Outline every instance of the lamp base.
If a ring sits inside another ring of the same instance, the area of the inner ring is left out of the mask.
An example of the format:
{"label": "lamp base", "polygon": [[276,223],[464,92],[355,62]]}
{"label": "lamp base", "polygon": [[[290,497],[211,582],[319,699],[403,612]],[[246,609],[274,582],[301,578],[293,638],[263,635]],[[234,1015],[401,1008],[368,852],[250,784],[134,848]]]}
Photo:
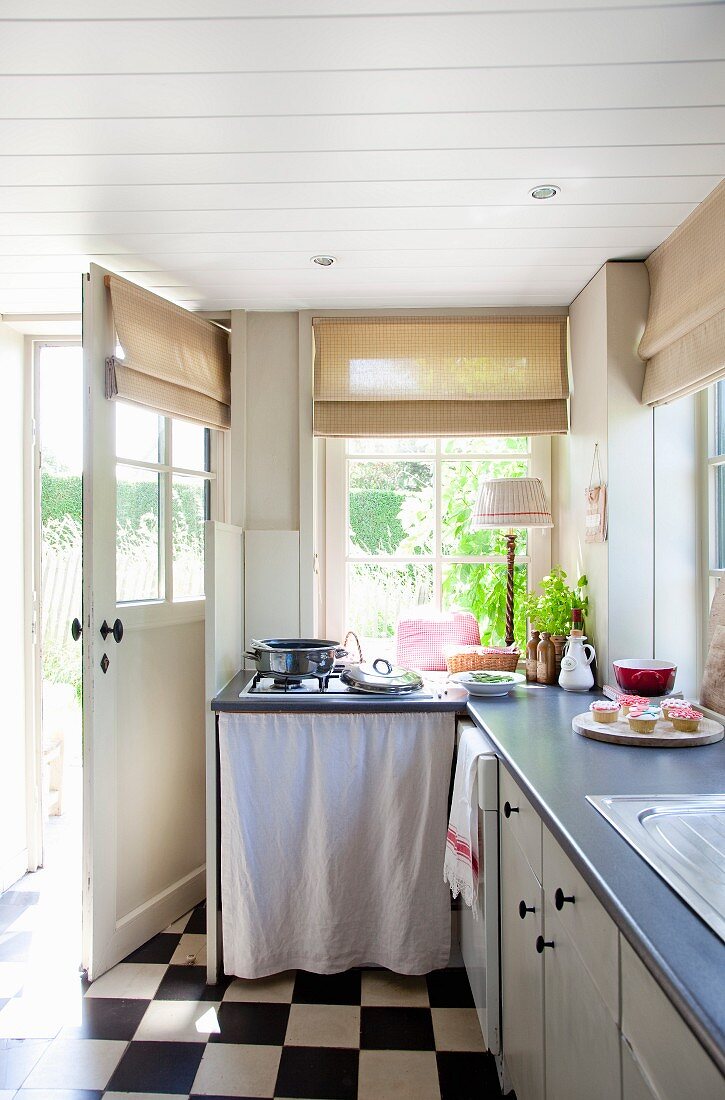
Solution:
{"label": "lamp base", "polygon": [[507,578],[506,601],[505,632],[505,646],[510,646],[515,642],[514,631],[514,568],[517,536],[515,531],[511,531],[506,535],[507,547]]}

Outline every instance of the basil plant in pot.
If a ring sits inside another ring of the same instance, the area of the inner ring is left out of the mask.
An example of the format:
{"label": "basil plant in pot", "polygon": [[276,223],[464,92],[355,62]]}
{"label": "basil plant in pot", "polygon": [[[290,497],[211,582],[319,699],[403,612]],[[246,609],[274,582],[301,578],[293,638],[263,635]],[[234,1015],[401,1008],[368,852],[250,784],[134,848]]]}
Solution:
{"label": "basil plant in pot", "polygon": [[589,601],[586,592],[588,581],[586,575],[580,576],[572,589],[567,583],[567,575],[561,566],[556,566],[540,582],[540,592],[529,592],[523,602],[525,612],[533,628],[549,633],[555,649],[557,678],[561,663],[561,659],[567,634],[571,626],[572,609],[576,608],[581,609],[583,618],[588,613]]}

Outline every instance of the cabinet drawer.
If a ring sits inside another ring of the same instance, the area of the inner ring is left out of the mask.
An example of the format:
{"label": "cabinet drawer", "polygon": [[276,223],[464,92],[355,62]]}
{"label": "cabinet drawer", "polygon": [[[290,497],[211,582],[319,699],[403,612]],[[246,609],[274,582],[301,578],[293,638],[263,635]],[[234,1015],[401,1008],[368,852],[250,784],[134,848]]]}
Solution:
{"label": "cabinet drawer", "polygon": [[618,929],[579,873],[545,826],[543,830],[543,879],[547,903],[556,913],[558,920],[573,944],[614,1020],[619,1023],[619,986]]}
{"label": "cabinet drawer", "polygon": [[542,882],[541,820],[529,801],[504,767],[499,769],[500,781],[500,796],[499,800],[502,825],[502,832],[507,832],[516,839],[536,877]]}
{"label": "cabinet drawer", "polygon": [[725,1094],[725,1080],[674,1007],[626,940],[621,936],[622,990],[622,1033],[630,1045],[642,1075],[660,1100],[681,1100],[684,1096],[701,1100],[721,1100]]}

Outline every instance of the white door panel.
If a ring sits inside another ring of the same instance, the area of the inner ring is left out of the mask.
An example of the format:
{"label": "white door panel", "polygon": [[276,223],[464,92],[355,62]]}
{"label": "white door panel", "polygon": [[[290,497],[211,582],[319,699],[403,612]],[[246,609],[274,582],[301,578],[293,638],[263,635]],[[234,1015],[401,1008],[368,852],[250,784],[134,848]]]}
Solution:
{"label": "white door panel", "polygon": [[[116,603],[116,405],[105,398],[105,359],[115,351],[113,328],[103,269],[93,264],[83,283],[83,338],[85,411],[84,446],[83,641],[84,661],[84,965],[93,980],[197,903],[204,895],[205,822],[204,801],[204,602],[172,603],[162,600],[133,605]],[[111,626],[119,618],[125,628],[120,643],[99,633],[104,620]]]}

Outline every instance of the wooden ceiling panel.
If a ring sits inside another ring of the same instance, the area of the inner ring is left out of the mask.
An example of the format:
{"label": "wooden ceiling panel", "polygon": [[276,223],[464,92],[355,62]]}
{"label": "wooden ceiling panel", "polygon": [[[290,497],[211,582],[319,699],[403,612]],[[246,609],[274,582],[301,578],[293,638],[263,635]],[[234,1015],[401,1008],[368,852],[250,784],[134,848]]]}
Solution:
{"label": "wooden ceiling panel", "polygon": [[[541,230],[570,229],[646,228],[670,231],[690,213],[694,205],[683,203],[600,205],[531,205],[494,206],[355,208],[252,210],[194,210],[194,231],[212,233],[249,232],[303,233],[408,230],[427,232],[434,230],[508,229],[527,230],[534,236]],[[0,235],[63,235],[78,234],[181,233],[189,230],[189,213],[182,210],[157,210],[109,211],[32,211],[0,212]]]}
{"label": "wooden ceiling panel", "polygon": [[324,152],[339,150],[440,150],[498,148],[609,147],[720,143],[725,135],[725,107],[696,107],[688,108],[581,111],[477,111],[464,114],[404,114],[244,117],[42,119],[0,118],[0,150],[18,155],[117,155],[207,153]]}
{"label": "wooden ceiling panel", "polygon": [[393,113],[478,112],[482,110],[537,113],[554,110],[608,110],[722,105],[725,67],[722,56],[712,61],[591,66],[577,63],[577,53],[573,50],[566,65],[487,69],[479,68],[362,72],[317,71],[284,73],[141,74],[125,81],[106,73],[104,65],[98,71],[67,75],[11,75],[0,65],[0,116],[10,118],[143,118],[227,116],[250,117]]}
{"label": "wooden ceiling panel", "polygon": [[427,14],[302,18],[205,19],[200,8],[198,19],[144,19],[142,35],[133,20],[98,21],[94,20],[5,21],[0,39],[0,68],[7,73],[106,73],[281,72],[306,70],[363,70],[549,66],[568,64],[574,53],[580,63],[593,65],[707,60],[713,56],[713,45],[722,45],[722,15],[714,5],[698,8],[696,19],[688,6],[659,9],[632,7],[627,12],[626,34],[608,10],[598,9],[464,13],[454,16]]}
{"label": "wooden ceiling panel", "polygon": [[59,185],[78,185],[91,181],[96,186],[127,185],[247,183],[272,184],[340,183],[376,181],[532,180],[529,186],[538,182],[558,182],[559,177],[603,179],[626,176],[722,176],[725,171],[725,145],[697,145],[688,147],[686,159],[680,146],[561,149],[438,150],[314,153],[143,155],[127,157],[121,155],[36,157],[4,155],[0,160],[4,184],[18,186],[47,186],[50,179]]}

